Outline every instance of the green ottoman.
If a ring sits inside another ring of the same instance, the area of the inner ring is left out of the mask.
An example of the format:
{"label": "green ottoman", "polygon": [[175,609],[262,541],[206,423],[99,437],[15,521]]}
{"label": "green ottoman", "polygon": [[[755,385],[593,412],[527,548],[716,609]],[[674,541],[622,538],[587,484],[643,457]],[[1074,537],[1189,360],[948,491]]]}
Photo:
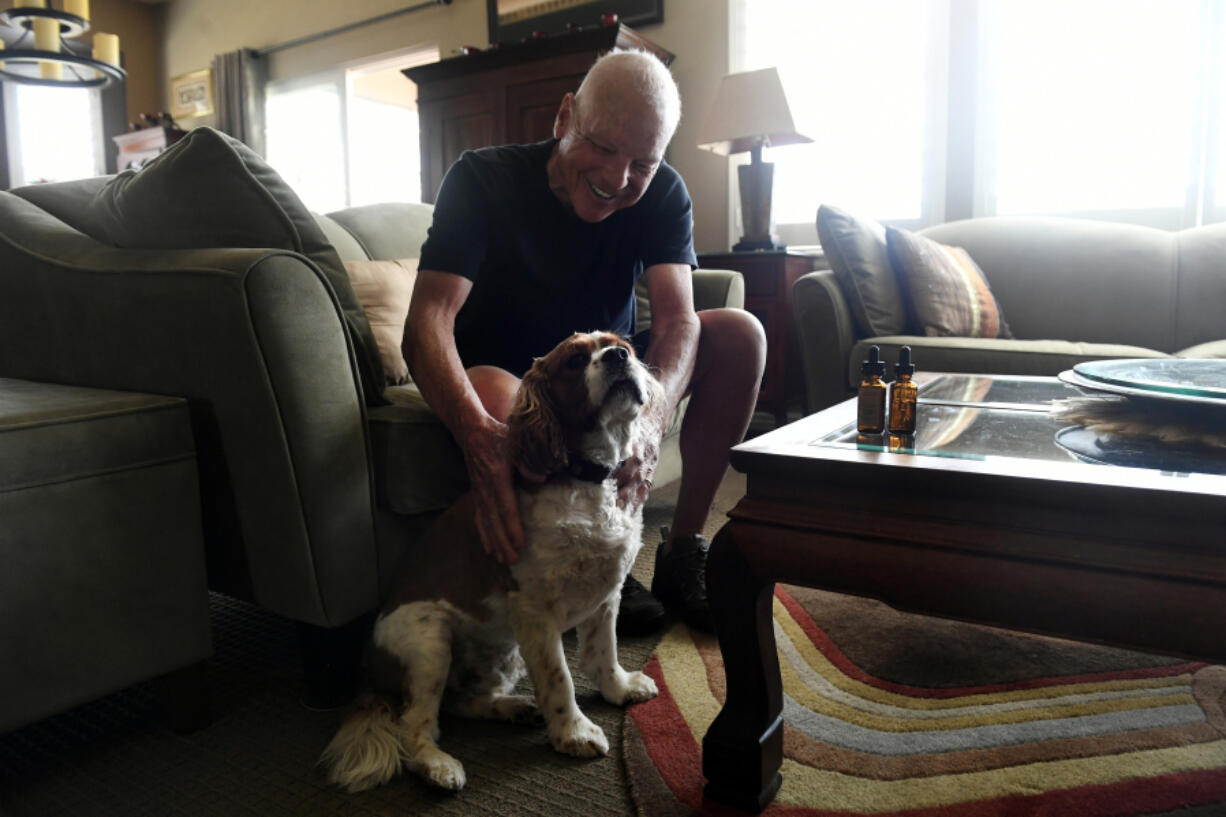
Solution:
{"label": "green ottoman", "polygon": [[202,662],[211,654],[208,602],[193,438],[185,401],[180,398],[38,383],[0,377],[0,731],[6,731],[157,675],[172,681],[172,725],[184,732],[208,721]]}

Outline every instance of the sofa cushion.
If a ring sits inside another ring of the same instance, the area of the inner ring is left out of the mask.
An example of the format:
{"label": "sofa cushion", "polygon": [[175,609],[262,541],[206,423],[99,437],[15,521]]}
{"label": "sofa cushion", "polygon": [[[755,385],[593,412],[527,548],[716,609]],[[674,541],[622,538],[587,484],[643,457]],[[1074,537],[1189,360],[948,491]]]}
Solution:
{"label": "sofa cushion", "polygon": [[866,358],[869,346],[878,345],[886,361],[896,361],[899,348],[904,345],[910,346],[917,371],[1040,376],[1054,376],[1078,363],[1090,360],[1134,358],[1157,358],[1170,356],[1162,352],[1143,347],[1120,344],[1087,343],[1059,340],[1026,340],[993,338],[933,337],[899,335],[868,338],[858,341],[853,345],[847,361],[848,386],[854,388],[859,381],[860,362]]}
{"label": "sofa cushion", "polygon": [[909,326],[912,333],[930,336],[950,336],[980,338],[1008,338],[1012,336],[982,272],[964,249],[941,244],[926,237],[891,227],[886,230],[888,252],[903,291],[909,314]]}
{"label": "sofa cushion", "polygon": [[433,217],[433,205],[420,203],[395,202],[352,207],[327,214],[329,218],[346,230],[361,248],[367,258],[384,260],[419,256]]}
{"label": "sofa cushion", "polygon": [[919,232],[941,244],[964,247],[985,274],[1016,338],[1036,339],[1068,339],[1095,343],[1132,345],[1169,352],[1217,337],[1210,335],[1178,342],[1174,326],[1178,314],[1176,295],[1184,291],[1179,247],[1172,232],[1134,225],[1069,218],[1025,216],[994,216],[940,224]]}
{"label": "sofa cushion", "polygon": [[94,210],[89,204],[100,189],[110,181],[107,175],[62,182],[40,183],[12,189],[12,193],[48,212],[75,229],[99,241],[109,241],[104,224],[100,222]]}
{"label": "sofa cushion", "polygon": [[115,246],[154,249],[234,247],[287,249],[304,255],[320,269],[339,302],[354,349],[367,402],[379,405],[385,382],[372,332],[338,255],[307,208],[278,174],[244,143],[210,128],[197,128],[139,170],[124,170],[98,191],[90,207]]}
{"label": "sofa cushion", "polygon": [[351,233],[329,216],[314,213],[314,218],[327,240],[336,251],[342,262],[362,260],[368,260],[369,256],[363,247]]}
{"label": "sofa cushion", "polygon": [[1197,228],[1184,230],[1173,235],[1178,248],[1178,271],[1175,295],[1175,313],[1172,318],[1174,336],[1172,348],[1177,349],[1219,340],[1226,335],[1223,319],[1223,308],[1226,304],[1226,276],[1223,272],[1223,265],[1226,258],[1226,223],[1217,223]]}
{"label": "sofa cushion", "polygon": [[354,290],[370,324],[387,379],[393,384],[400,384],[409,380],[409,372],[401,350],[405,326],[418,267],[418,260],[414,258],[385,261],[376,260],[358,261],[346,261],[344,265]]}
{"label": "sofa cushion", "polygon": [[1204,343],[1178,351],[1175,356],[1183,358],[1192,358],[1215,359],[1226,358],[1226,340],[1218,340]]}
{"label": "sofa cushion", "polygon": [[883,335],[900,333],[906,330],[907,316],[898,283],[888,255],[884,228],[878,223],[857,218],[837,208],[824,204],[819,207],[817,215],[817,230],[822,248],[847,300],[860,335]]}

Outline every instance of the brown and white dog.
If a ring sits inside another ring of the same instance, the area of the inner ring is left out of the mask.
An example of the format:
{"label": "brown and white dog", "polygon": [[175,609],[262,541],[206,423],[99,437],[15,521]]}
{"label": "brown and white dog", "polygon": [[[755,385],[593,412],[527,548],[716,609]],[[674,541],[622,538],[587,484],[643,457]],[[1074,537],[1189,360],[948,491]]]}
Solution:
{"label": "brown and white dog", "polygon": [[[364,695],[322,754],[329,780],[353,792],[388,782],[405,766],[436,786],[458,791],[467,781],[461,762],[438,748],[440,704],[463,716],[533,722],[543,716],[550,741],[557,751],[584,758],[608,753],[605,733],[578,709],[562,643],[563,632],[578,627],[580,667],[606,700],[619,706],[655,697],[657,685],[642,672],[626,672],[618,662],[615,626],[621,586],[641,546],[642,508],[619,507],[612,472],[629,456],[646,403],[661,398],[661,388],[624,339],[610,333],[575,334],[533,365],[524,377],[508,422],[512,457],[527,471],[550,476],[542,483],[523,482],[516,490],[526,540],[516,565],[502,566],[484,552],[476,529],[472,494],[463,496],[406,555],[390,595],[374,625],[371,676],[376,693]],[[513,692],[526,667],[536,700]]]}

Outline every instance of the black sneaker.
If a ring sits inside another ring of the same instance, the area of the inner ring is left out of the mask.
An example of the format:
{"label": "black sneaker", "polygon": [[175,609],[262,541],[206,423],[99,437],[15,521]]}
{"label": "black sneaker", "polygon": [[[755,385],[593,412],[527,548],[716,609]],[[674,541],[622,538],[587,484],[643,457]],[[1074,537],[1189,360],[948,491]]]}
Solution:
{"label": "black sneaker", "polygon": [[705,577],[707,557],[710,544],[706,538],[699,534],[678,537],[673,539],[667,555],[663,554],[664,546],[669,540],[669,528],[662,528],[663,542],[658,546],[652,583],[652,593],[668,607],[672,608],[691,627],[708,632],[714,631],[706,590]]}
{"label": "black sneaker", "polygon": [[616,632],[620,635],[635,636],[651,634],[659,630],[666,615],[665,607],[632,575],[627,575],[622,587],[616,627]]}

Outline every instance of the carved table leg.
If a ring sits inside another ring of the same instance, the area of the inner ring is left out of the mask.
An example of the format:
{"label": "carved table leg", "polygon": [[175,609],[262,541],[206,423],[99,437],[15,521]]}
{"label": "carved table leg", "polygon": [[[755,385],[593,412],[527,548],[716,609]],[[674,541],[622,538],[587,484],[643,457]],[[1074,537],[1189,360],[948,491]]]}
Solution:
{"label": "carved table leg", "polygon": [[773,798],[781,785],[782,737],[782,687],[772,620],[773,582],[760,582],[745,556],[736,533],[745,530],[733,522],[723,527],[712,543],[707,566],[707,589],[725,669],[727,694],[725,704],[703,739],[703,773],[707,781],[704,794],[712,799],[744,810],[761,811]]}

